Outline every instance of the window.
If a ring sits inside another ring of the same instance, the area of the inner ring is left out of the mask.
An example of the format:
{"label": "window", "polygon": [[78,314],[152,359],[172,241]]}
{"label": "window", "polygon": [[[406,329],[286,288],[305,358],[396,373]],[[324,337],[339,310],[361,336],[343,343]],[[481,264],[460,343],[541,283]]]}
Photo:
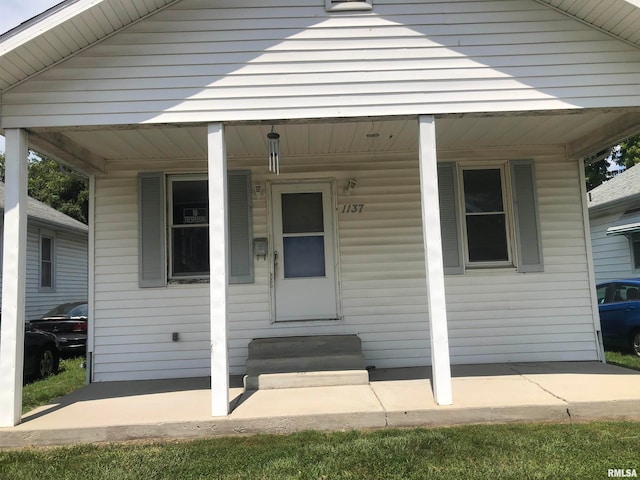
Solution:
{"label": "window", "polygon": [[169,177],[169,278],[189,278],[207,276],[209,272],[209,238],[208,195],[207,179],[203,176],[190,176],[186,177]]}
{"label": "window", "polygon": [[372,0],[325,0],[325,9],[328,11],[366,11],[372,9]]}
{"label": "window", "polygon": [[632,233],[629,238],[630,242],[631,249],[632,265],[633,270],[640,271],[640,233]]}
{"label": "window", "polygon": [[52,234],[41,233],[40,240],[40,291],[46,291],[54,289],[54,247],[55,243]]}
{"label": "window", "polygon": [[540,233],[534,162],[529,160],[518,160],[484,167],[461,166],[454,162],[443,162],[438,164],[438,181],[444,274],[465,274],[465,268],[515,266],[520,273],[538,272],[543,271],[542,241]]}
{"label": "window", "polygon": [[640,298],[640,286],[637,284],[611,283],[609,284],[602,285],[597,288],[597,293],[598,303],[600,304],[607,303],[605,304],[632,301],[638,301]]}
{"label": "window", "polygon": [[509,223],[507,219],[506,204],[504,196],[504,177],[502,168],[495,168],[475,169],[464,169],[462,173],[464,205],[464,223],[466,243],[466,260],[468,265],[487,265],[510,264],[511,260],[508,238]]}
{"label": "window", "polygon": [[[206,175],[180,175],[166,176],[162,173],[141,173],[138,178],[139,206],[139,265],[139,287],[165,287],[168,279],[176,281],[207,278],[209,274],[209,239],[208,184]],[[229,283],[253,283],[253,260],[250,171],[229,171],[227,175],[228,199],[228,235]]]}

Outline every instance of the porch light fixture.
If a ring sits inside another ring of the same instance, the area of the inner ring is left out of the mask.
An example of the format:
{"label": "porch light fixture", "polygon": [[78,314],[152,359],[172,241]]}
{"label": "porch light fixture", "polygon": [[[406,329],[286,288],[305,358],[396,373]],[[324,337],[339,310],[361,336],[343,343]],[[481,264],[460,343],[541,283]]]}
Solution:
{"label": "porch light fixture", "polygon": [[271,132],[267,134],[268,144],[269,167],[269,171],[278,175],[280,170],[280,161],[279,157],[280,153],[280,147],[279,142],[280,136],[274,129],[272,125]]}
{"label": "porch light fixture", "polygon": [[261,184],[257,183],[253,185],[253,189],[254,197],[259,200],[261,200],[264,196],[264,186]]}
{"label": "porch light fixture", "polygon": [[354,178],[348,180],[347,184],[344,189],[344,191],[345,195],[349,196],[356,188],[358,181]]}

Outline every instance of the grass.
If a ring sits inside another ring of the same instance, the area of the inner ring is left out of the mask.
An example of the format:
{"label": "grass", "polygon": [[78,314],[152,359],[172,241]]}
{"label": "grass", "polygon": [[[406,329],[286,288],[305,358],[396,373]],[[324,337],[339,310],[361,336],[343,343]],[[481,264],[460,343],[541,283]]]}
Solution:
{"label": "grass", "polygon": [[39,406],[47,404],[52,400],[61,396],[66,395],[76,390],[85,384],[86,370],[80,366],[84,361],[84,357],[75,357],[77,358],[61,359],[59,373],[48,378],[24,385],[23,390],[22,413],[25,413]]}
{"label": "grass", "polygon": [[597,422],[581,424],[531,424],[470,426],[430,429],[394,429],[365,432],[354,431],[333,433],[305,432],[288,435],[261,435],[174,442],[92,445],[0,452],[0,479],[52,479],[98,478],[102,480],[153,479],[408,479],[460,479],[465,478],[510,479],[607,478],[608,468],[626,468],[640,470],[638,447],[640,440],[639,424],[631,422]]}
{"label": "grass", "polygon": [[608,363],[628,368],[636,370],[640,370],[640,357],[629,353],[616,351],[606,351],[605,356],[607,363]]}

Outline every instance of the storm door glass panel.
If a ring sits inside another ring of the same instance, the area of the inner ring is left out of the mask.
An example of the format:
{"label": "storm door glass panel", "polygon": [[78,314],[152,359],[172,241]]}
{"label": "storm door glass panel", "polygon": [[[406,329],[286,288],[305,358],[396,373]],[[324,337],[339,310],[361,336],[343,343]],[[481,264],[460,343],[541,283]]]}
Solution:
{"label": "storm door glass panel", "polygon": [[504,208],[502,184],[502,174],[500,169],[470,169],[463,172],[463,180],[468,256],[469,263],[488,262],[504,262],[509,260],[507,235],[506,212]]}
{"label": "storm door glass panel", "polygon": [[323,219],[322,192],[314,193],[287,193],[282,195],[282,214],[283,234],[289,234],[319,232],[324,232]]}
{"label": "storm door glass panel", "polygon": [[324,277],[326,273],[325,268],[324,232],[322,197],[322,192],[312,193],[285,193],[281,195],[282,207],[282,217],[284,261],[284,278]]}

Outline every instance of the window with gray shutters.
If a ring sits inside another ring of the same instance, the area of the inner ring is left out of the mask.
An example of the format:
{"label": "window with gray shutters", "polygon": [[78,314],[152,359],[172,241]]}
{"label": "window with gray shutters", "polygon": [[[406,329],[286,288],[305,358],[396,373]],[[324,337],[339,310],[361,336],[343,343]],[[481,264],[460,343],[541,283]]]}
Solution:
{"label": "window with gray shutters", "polygon": [[[139,283],[141,287],[156,287],[166,285],[167,279],[176,281],[209,278],[209,236],[208,183],[206,175],[174,175],[166,177],[160,172],[139,175],[139,217],[140,221],[139,262]],[[230,171],[227,176],[228,210],[228,231],[229,283],[253,283],[252,233],[250,171]]]}
{"label": "window with gray shutters", "polygon": [[540,232],[534,163],[528,159],[479,167],[473,165],[461,166],[453,162],[444,162],[438,165],[438,177],[443,256],[445,274],[463,274],[466,268],[516,266],[520,273],[543,271],[542,245]]}

